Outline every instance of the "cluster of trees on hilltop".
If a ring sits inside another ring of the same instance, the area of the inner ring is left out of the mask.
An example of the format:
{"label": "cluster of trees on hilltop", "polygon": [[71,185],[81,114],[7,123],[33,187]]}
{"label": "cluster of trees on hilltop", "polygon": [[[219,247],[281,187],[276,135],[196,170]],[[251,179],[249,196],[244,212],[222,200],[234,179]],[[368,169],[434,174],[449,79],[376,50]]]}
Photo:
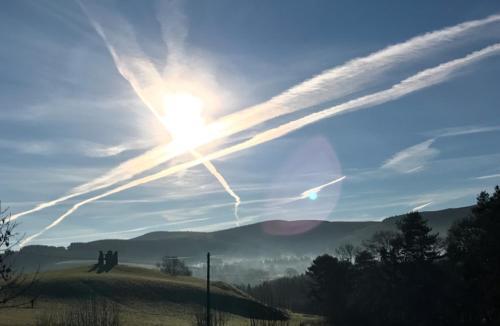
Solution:
{"label": "cluster of trees on hilltop", "polygon": [[493,194],[483,192],[479,195],[471,216],[456,223],[451,227],[445,240],[438,237],[418,212],[409,213],[397,222],[397,232],[385,231],[376,234],[360,248],[346,246],[338,250],[335,257],[327,254],[317,257],[303,276],[272,281],[247,289],[251,295],[267,303],[308,312],[318,312],[326,316],[330,323],[337,326],[348,325],[500,325],[500,189],[497,185]]}
{"label": "cluster of trees on hilltop", "polygon": [[157,263],[157,266],[161,272],[174,276],[191,276],[192,272],[185,263],[185,262],[180,259],[176,256],[163,256],[161,262]]}

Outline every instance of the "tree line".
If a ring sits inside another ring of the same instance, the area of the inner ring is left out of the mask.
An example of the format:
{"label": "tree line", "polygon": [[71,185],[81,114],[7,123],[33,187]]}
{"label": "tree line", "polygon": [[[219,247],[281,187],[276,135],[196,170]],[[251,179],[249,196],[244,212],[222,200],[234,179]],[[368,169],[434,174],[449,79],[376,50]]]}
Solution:
{"label": "tree line", "polygon": [[397,221],[397,231],[380,231],[358,248],[351,245],[346,245],[336,250],[336,255],[323,255],[316,257],[304,275],[266,282],[254,287],[248,287],[247,291],[261,301],[298,311],[323,314],[331,325],[413,325],[417,326],[436,325],[500,325],[500,188],[496,186],[492,195],[481,191],[470,216],[456,222],[451,226],[445,239],[434,233],[420,213],[410,212]]}

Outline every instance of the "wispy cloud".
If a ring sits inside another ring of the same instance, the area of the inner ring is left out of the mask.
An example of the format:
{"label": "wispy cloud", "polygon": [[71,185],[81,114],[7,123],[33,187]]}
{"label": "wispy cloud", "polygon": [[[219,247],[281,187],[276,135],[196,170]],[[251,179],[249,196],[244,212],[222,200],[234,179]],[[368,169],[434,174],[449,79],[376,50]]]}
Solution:
{"label": "wispy cloud", "polygon": [[400,151],[384,162],[382,166],[383,169],[391,169],[400,173],[411,173],[418,172],[424,169],[427,163],[439,155],[440,151],[432,146],[437,139],[447,137],[455,137],[480,133],[500,131],[500,126],[461,126],[459,127],[446,128],[428,132],[425,134],[432,137],[434,137],[421,143],[411,146]]}
{"label": "wispy cloud", "polygon": [[86,156],[91,157],[106,157],[115,156],[130,150],[140,150],[151,147],[152,143],[147,141],[134,141],[110,146],[83,140],[42,141],[38,140],[27,140],[23,141],[19,140],[12,140],[2,139],[0,142],[0,149],[16,152],[21,154],[40,155],[48,155],[69,154]]}
{"label": "wispy cloud", "polygon": [[0,142],[0,148],[4,150],[10,151],[14,151],[18,153],[24,154],[45,155],[53,154],[57,150],[57,146],[53,142],[43,141],[30,141],[10,140],[2,139]]}
{"label": "wispy cloud", "polygon": [[468,125],[470,126],[465,126],[446,128],[441,129],[425,133],[427,135],[434,138],[459,136],[479,133],[492,132],[500,131],[500,126],[484,126]]}
{"label": "wispy cloud", "polygon": [[400,173],[413,173],[422,170],[427,162],[439,154],[439,150],[431,147],[435,140],[436,139],[430,139],[423,142],[404,149],[400,151],[395,154],[382,165],[382,169],[390,169]]}
{"label": "wispy cloud", "polygon": [[128,151],[137,150],[143,150],[149,147],[151,147],[152,143],[148,141],[132,141],[116,145],[110,146],[103,145],[94,143],[84,142],[80,144],[79,148],[84,155],[91,157],[106,157],[115,156],[123,153]]}

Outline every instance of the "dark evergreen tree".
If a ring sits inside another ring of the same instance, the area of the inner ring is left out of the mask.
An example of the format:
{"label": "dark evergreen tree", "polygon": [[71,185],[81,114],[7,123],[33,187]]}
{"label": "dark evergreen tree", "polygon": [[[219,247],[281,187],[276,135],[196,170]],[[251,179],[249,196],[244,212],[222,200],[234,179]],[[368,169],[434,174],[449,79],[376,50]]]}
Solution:
{"label": "dark evergreen tree", "polygon": [[113,266],[113,252],[110,250],[108,250],[105,255],[105,263],[106,271],[109,271]]}
{"label": "dark evergreen tree", "polygon": [[497,185],[492,195],[482,191],[477,198],[477,203],[472,212],[471,216],[455,224],[449,231],[447,250],[449,258],[458,274],[461,292],[458,310],[463,324],[500,325],[500,189]]}
{"label": "dark evergreen tree", "polygon": [[103,266],[104,264],[104,256],[102,251],[99,251],[97,266]]}
{"label": "dark evergreen tree", "polygon": [[427,225],[427,221],[423,219],[419,212],[412,212],[407,214],[401,219],[396,222],[397,227],[400,232],[393,240],[392,246],[397,250],[397,257],[403,262],[416,262],[420,263],[425,262],[431,262],[440,256],[442,249],[442,243],[439,238],[438,234],[432,234],[432,229]]}
{"label": "dark evergreen tree", "polygon": [[113,254],[113,266],[119,265],[118,264],[118,253],[116,250]]}
{"label": "dark evergreen tree", "polygon": [[352,279],[351,275],[352,265],[349,261],[341,261],[334,257],[327,255],[323,255],[316,258],[308,269],[306,274],[311,278],[311,290],[310,294],[315,302],[322,308],[322,312],[328,318],[331,323],[341,326],[350,324],[349,298],[352,288]]}

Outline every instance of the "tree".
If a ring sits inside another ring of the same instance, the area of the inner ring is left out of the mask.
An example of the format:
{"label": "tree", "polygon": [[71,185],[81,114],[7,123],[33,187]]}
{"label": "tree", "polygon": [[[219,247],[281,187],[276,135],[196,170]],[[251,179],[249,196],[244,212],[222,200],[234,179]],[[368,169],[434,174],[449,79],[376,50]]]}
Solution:
{"label": "tree", "polygon": [[306,275],[310,277],[312,281],[310,294],[313,299],[322,309],[324,315],[329,319],[332,324],[339,325],[345,325],[349,324],[349,298],[352,288],[352,264],[348,261],[342,261],[329,255],[323,255],[316,258],[308,269]]}
{"label": "tree", "polygon": [[23,296],[34,284],[36,280],[37,272],[31,278],[14,269],[14,261],[12,248],[18,244],[17,235],[14,231],[16,226],[17,225],[10,220],[10,214],[7,209],[2,209],[0,201],[0,308],[7,307],[17,306],[26,304],[31,301],[33,303],[34,299],[26,298],[26,300],[19,302],[13,302],[17,299]]}
{"label": "tree", "polygon": [[99,266],[103,266],[104,264],[104,255],[102,251],[99,251],[98,260],[98,261],[97,265]]}
{"label": "tree", "polygon": [[483,192],[479,195],[471,216],[454,224],[448,233],[446,252],[437,233],[433,233],[426,220],[417,212],[408,213],[396,221],[396,231],[385,231],[374,234],[373,238],[364,243],[364,249],[357,251],[352,265],[348,259],[342,260],[326,255],[317,257],[306,273],[311,280],[310,290],[316,306],[321,307],[323,313],[333,325],[370,325],[374,326],[397,325],[415,326],[446,325],[500,325],[500,189],[497,185],[493,194]]}
{"label": "tree", "polygon": [[400,218],[396,223],[397,231],[383,231],[375,233],[371,240],[365,242],[365,249],[357,254],[355,260],[352,295],[350,296],[352,313],[351,318],[351,324],[392,325],[439,325],[442,307],[441,282],[444,282],[440,268],[435,262],[441,253],[441,241],[418,212],[411,212]]}
{"label": "tree", "polygon": [[358,250],[353,244],[349,243],[346,243],[342,245],[335,249],[335,253],[337,257],[341,260],[350,261],[348,262],[353,262],[355,255]]}
{"label": "tree", "polygon": [[392,245],[397,248],[398,258],[406,262],[417,262],[432,261],[439,257],[442,250],[442,244],[439,238],[439,233],[431,234],[432,229],[427,225],[427,221],[423,218],[419,212],[410,212],[395,223],[400,233],[393,241],[394,241]]}
{"label": "tree", "polygon": [[462,322],[470,324],[500,325],[500,203],[500,188],[496,186],[492,195],[484,191],[479,194],[476,204],[472,211],[472,215],[465,219],[454,224],[450,230],[447,245],[448,256],[458,274],[462,292],[460,305]]}
{"label": "tree", "polygon": [[366,249],[369,252],[376,258],[380,260],[386,260],[389,254],[394,251],[393,244],[394,244],[394,240],[397,236],[397,232],[393,231],[385,230],[375,232],[371,239],[364,241],[363,245]]}
{"label": "tree", "polygon": [[186,266],[184,262],[175,256],[163,256],[161,263],[156,263],[161,272],[171,275],[176,276],[191,276],[192,274],[191,270]]}

